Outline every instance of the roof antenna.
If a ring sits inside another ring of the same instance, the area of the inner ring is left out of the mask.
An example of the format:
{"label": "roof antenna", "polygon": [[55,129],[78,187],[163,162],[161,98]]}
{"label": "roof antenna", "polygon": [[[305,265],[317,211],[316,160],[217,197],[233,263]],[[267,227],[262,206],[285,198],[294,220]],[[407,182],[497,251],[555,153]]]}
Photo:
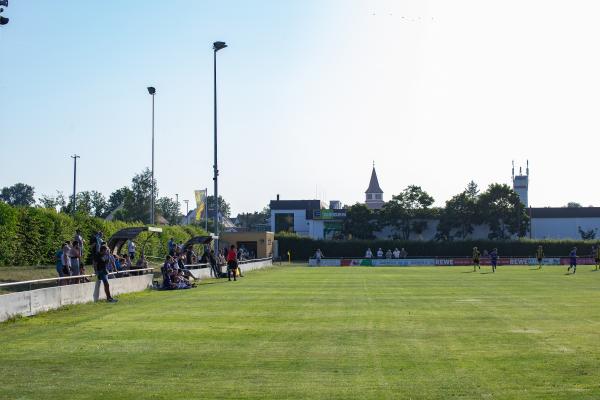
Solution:
{"label": "roof antenna", "polygon": [[527,159],[527,162],[526,175],[529,176],[529,164]]}
{"label": "roof antenna", "polygon": [[514,159],[512,162],[512,178],[514,182]]}

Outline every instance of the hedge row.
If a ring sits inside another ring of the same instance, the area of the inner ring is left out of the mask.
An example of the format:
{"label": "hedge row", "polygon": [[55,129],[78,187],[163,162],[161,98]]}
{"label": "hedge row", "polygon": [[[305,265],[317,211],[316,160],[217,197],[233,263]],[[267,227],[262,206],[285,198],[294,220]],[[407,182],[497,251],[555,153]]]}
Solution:
{"label": "hedge row", "polygon": [[279,254],[285,256],[290,251],[292,259],[298,261],[304,261],[313,255],[318,247],[326,257],[363,257],[367,248],[371,248],[374,254],[381,247],[384,251],[404,248],[408,252],[408,256],[452,257],[471,256],[473,247],[477,246],[481,252],[497,248],[500,256],[534,256],[538,245],[543,245],[545,256],[567,256],[574,245],[578,248],[578,255],[591,255],[591,247],[597,241],[552,240],[544,240],[538,241],[525,239],[516,241],[471,240],[446,242],[428,241],[363,240],[347,240],[343,241],[321,240],[314,240],[309,238],[286,235],[277,235]]}
{"label": "hedge row", "polygon": [[[89,243],[91,235],[98,231],[102,231],[106,240],[113,234],[119,230],[128,227],[140,226],[140,223],[128,223],[117,221],[107,221],[82,214],[78,214],[74,217],[50,209],[26,207],[12,207],[0,201],[0,266],[12,265],[17,266],[54,264],[54,255],[63,242],[72,240],[76,229],[80,229],[86,242],[84,246],[84,257],[89,261]],[[162,257],[167,253],[167,241],[172,237],[177,241],[185,241],[193,236],[206,234],[203,229],[193,226],[164,226],[162,235],[154,235],[148,240],[145,249],[147,255]],[[144,233],[138,238],[138,249],[141,249],[142,242],[146,240],[148,234]]]}

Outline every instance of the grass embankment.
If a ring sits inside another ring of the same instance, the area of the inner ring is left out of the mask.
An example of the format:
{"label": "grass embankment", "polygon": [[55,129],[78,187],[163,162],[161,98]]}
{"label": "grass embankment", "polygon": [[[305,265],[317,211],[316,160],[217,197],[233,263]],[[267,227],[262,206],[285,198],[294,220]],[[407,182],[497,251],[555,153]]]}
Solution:
{"label": "grass embankment", "polygon": [[82,305],[0,325],[0,377],[0,398],[88,399],[188,399],[193,398],[280,399],[284,398],[363,399],[409,398],[414,399],[470,398],[499,399],[600,399],[600,306],[599,273],[591,273],[592,267],[581,267],[575,276],[565,276],[565,267],[546,267],[541,272],[525,267],[500,267],[498,273],[472,273],[467,268],[319,268],[283,267],[251,273],[234,284],[225,280],[209,281],[194,290],[144,293],[121,296],[118,304],[101,303]]}

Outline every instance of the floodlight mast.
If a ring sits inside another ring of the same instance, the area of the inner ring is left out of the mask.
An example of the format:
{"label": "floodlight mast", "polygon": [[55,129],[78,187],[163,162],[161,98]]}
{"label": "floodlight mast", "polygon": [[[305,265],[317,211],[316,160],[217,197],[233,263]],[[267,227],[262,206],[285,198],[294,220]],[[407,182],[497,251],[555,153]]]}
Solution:
{"label": "floodlight mast", "polygon": [[[218,192],[218,174],[217,145],[217,78],[216,55],[218,51],[227,47],[226,43],[221,41],[213,42],[214,58],[214,167],[214,207],[215,211],[214,218],[214,229],[216,238],[214,247],[215,249],[215,253],[217,253],[219,249],[218,245],[219,227],[219,215]],[[208,209],[207,214],[208,216]]]}
{"label": "floodlight mast", "polygon": [[155,125],[154,120],[155,108],[155,104],[154,100],[156,91],[155,87],[147,87],[148,92],[152,97],[152,150],[151,173],[151,190],[150,213],[150,224],[154,225],[155,221],[155,213],[154,208],[155,196],[154,191],[155,193],[154,176],[154,145]]}

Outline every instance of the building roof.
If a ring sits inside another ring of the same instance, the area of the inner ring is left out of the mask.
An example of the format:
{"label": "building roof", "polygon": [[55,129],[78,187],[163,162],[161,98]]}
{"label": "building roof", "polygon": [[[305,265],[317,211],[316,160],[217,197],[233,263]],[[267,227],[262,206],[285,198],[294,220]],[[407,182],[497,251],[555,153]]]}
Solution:
{"label": "building roof", "polygon": [[548,207],[544,208],[530,208],[530,216],[537,219],[540,218],[600,218],[600,207],[580,207],[576,208],[562,207]]}
{"label": "building roof", "polygon": [[319,210],[323,208],[326,208],[325,204],[320,201],[322,200],[270,200],[270,209],[275,211],[280,210],[305,210],[307,219],[313,219],[313,210]]}
{"label": "building roof", "polygon": [[375,166],[373,168],[368,189],[364,192],[367,193],[383,193],[383,191],[380,187],[378,181],[377,175],[375,170]]}
{"label": "building roof", "polygon": [[306,210],[321,209],[321,200],[270,200],[270,210]]}

